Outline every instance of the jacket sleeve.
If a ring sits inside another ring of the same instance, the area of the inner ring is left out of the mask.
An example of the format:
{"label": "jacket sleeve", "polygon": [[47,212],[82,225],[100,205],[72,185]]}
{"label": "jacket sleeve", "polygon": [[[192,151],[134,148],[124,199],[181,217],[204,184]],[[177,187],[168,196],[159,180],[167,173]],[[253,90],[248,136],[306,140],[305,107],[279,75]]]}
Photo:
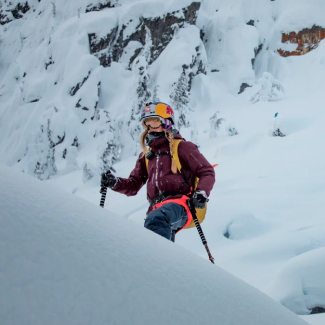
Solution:
{"label": "jacket sleeve", "polygon": [[132,196],[136,195],[143,185],[146,183],[148,176],[147,170],[145,162],[145,157],[141,153],[133,170],[131,172],[128,178],[124,178],[118,177],[117,182],[114,187],[113,190],[120,193],[124,194],[128,196]]}
{"label": "jacket sleeve", "polygon": [[215,182],[215,175],[214,168],[200,152],[195,144],[189,141],[183,141],[179,144],[178,151],[178,155],[182,166],[187,167],[195,176],[199,178],[199,182],[196,190],[204,190],[209,196]]}

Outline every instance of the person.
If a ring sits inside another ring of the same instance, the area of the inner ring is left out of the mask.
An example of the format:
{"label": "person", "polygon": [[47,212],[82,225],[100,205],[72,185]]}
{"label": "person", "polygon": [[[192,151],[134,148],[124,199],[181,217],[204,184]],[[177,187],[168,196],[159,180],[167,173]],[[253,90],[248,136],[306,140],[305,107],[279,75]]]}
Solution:
{"label": "person", "polygon": [[[175,242],[175,234],[180,230],[187,227],[192,220],[192,216],[188,206],[188,200],[190,199],[195,208],[204,208],[215,181],[215,173],[213,167],[199,151],[195,144],[182,138],[180,134],[174,127],[174,111],[168,104],[161,102],[147,103],[142,112],[140,120],[145,129],[140,138],[142,150],[128,178],[117,177],[109,170],[101,175],[101,187],[107,187],[117,192],[130,196],[136,195],[143,185],[147,183],[147,198],[149,202],[149,206],[144,224],[146,228],[170,240]],[[181,139],[177,148],[178,159],[181,164],[181,171],[177,170],[175,158],[172,153],[177,139]],[[194,184],[197,177],[199,179],[196,188]]]}

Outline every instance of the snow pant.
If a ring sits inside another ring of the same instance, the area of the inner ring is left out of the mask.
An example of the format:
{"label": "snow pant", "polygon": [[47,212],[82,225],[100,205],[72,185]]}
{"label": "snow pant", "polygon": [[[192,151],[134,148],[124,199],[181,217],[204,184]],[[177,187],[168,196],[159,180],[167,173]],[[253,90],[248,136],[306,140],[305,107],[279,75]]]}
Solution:
{"label": "snow pant", "polygon": [[182,228],[185,224],[188,218],[187,214],[183,206],[175,203],[167,203],[161,207],[149,212],[145,220],[144,227],[174,242],[176,232]]}

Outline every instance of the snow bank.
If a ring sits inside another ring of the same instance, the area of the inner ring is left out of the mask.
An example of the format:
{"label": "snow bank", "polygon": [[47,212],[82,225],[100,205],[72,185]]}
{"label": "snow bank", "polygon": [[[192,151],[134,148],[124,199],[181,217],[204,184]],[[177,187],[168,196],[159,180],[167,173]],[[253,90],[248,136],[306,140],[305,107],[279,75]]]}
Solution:
{"label": "snow bank", "polygon": [[286,265],[281,270],[277,276],[270,290],[270,295],[297,314],[309,314],[313,308],[317,307],[324,308],[325,294],[325,284],[323,280],[325,269],[325,248],[321,247],[302,254],[288,261]]}
{"label": "snow bank", "polygon": [[169,324],[210,324],[216,321],[220,324],[232,325],[243,324],[276,325],[306,324],[293,314],[267,297],[220,269],[156,235],[140,227],[119,219],[107,211],[64,193],[53,187],[7,169],[0,168],[0,204],[1,208],[0,223],[0,281],[1,291],[0,316],[2,324],[70,324]]}

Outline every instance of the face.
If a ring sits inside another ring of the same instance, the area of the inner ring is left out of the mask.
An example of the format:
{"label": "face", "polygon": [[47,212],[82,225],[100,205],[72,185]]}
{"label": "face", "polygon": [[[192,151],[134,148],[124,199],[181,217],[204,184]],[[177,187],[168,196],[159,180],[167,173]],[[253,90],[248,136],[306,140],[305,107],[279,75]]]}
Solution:
{"label": "face", "polygon": [[143,121],[144,127],[146,127],[147,128],[149,133],[152,132],[162,132],[164,130],[162,126],[162,124],[159,118],[155,117],[150,117],[152,118],[148,118]]}

